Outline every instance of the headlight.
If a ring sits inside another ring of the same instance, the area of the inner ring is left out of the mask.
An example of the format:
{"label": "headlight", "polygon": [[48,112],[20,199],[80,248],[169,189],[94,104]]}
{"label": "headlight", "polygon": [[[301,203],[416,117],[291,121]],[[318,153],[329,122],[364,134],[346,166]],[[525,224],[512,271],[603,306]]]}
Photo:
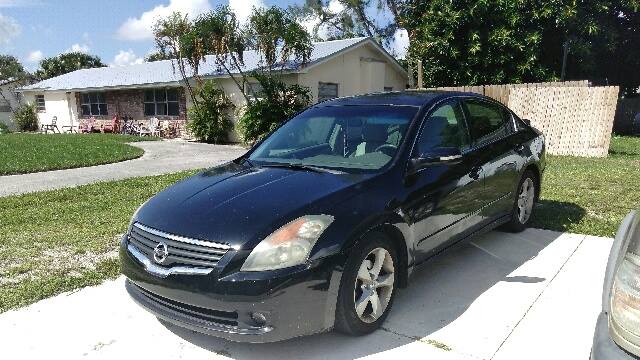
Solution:
{"label": "headlight", "polygon": [[289,267],[301,264],[307,261],[311,250],[318,239],[324,231],[332,222],[334,218],[328,215],[307,215],[294,220],[281,227],[263,240],[256,246],[245,261],[241,269],[243,271],[258,271],[271,270]]}
{"label": "headlight", "polygon": [[630,237],[627,248],[622,247],[620,251],[625,251],[614,276],[610,297],[610,328],[611,334],[618,345],[635,354],[640,354],[640,237],[638,231],[640,227],[636,227],[637,225],[630,228],[630,232],[624,232]]}

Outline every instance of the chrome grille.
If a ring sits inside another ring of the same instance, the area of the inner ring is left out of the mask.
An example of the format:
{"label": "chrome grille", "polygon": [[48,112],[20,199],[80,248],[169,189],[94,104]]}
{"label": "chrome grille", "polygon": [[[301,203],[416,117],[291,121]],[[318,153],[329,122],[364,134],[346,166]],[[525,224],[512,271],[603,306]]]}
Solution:
{"label": "chrome grille", "polygon": [[194,239],[166,233],[146,226],[138,223],[134,223],[129,234],[128,239],[129,243],[134,246],[147,256],[152,262],[154,258],[153,253],[155,248],[160,242],[164,243],[167,247],[169,254],[166,259],[162,262],[162,266],[171,266],[184,265],[210,268],[215,266],[218,262],[226,253],[230,247],[225,244]]}

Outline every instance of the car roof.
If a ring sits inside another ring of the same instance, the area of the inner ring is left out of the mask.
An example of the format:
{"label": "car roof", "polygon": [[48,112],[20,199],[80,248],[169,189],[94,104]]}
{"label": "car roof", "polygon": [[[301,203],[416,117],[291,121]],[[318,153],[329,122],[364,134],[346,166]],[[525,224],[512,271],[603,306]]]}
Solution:
{"label": "car roof", "polygon": [[428,90],[404,90],[406,91],[383,92],[343,97],[324,101],[316,105],[317,107],[331,106],[354,105],[386,105],[415,106],[420,107],[431,104],[441,99],[453,96],[470,96],[482,98],[484,96],[474,93],[450,91]]}

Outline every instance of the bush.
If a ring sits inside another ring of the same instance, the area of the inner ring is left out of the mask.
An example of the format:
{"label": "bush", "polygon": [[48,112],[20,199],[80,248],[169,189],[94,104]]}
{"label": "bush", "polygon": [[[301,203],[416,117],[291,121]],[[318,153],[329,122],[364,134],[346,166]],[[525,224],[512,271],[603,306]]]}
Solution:
{"label": "bush", "polygon": [[14,116],[14,120],[17,127],[19,131],[38,131],[38,119],[36,111],[35,105],[31,104],[24,104],[15,112]]}
{"label": "bush", "polygon": [[257,74],[253,74],[260,84],[262,88],[259,98],[252,100],[246,107],[239,121],[239,129],[244,142],[247,143],[254,143],[259,140],[276,128],[283,122],[292,117],[297,113],[307,107],[311,101],[311,96],[308,89],[299,85],[288,85],[277,78]]}
{"label": "bush", "polygon": [[0,135],[2,134],[6,134],[11,133],[11,131],[5,123],[0,122]]}
{"label": "bush", "polygon": [[233,123],[231,119],[231,110],[234,106],[226,96],[223,90],[216,88],[214,81],[206,81],[202,87],[195,89],[195,96],[198,103],[193,105],[188,111],[189,122],[187,126],[190,132],[200,141],[211,143],[222,143],[227,141],[229,132],[233,129]]}

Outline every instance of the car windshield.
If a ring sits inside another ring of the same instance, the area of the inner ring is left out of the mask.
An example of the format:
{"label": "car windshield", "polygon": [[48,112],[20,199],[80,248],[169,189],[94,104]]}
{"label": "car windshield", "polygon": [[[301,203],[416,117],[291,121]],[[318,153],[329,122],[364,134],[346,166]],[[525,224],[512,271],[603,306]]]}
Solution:
{"label": "car windshield", "polygon": [[326,168],[373,170],[381,169],[392,160],[404,138],[408,125],[418,109],[414,107],[402,106],[366,106],[333,106],[312,108],[300,114],[283,125],[264,141],[249,157],[251,161],[263,165],[302,165]]}

